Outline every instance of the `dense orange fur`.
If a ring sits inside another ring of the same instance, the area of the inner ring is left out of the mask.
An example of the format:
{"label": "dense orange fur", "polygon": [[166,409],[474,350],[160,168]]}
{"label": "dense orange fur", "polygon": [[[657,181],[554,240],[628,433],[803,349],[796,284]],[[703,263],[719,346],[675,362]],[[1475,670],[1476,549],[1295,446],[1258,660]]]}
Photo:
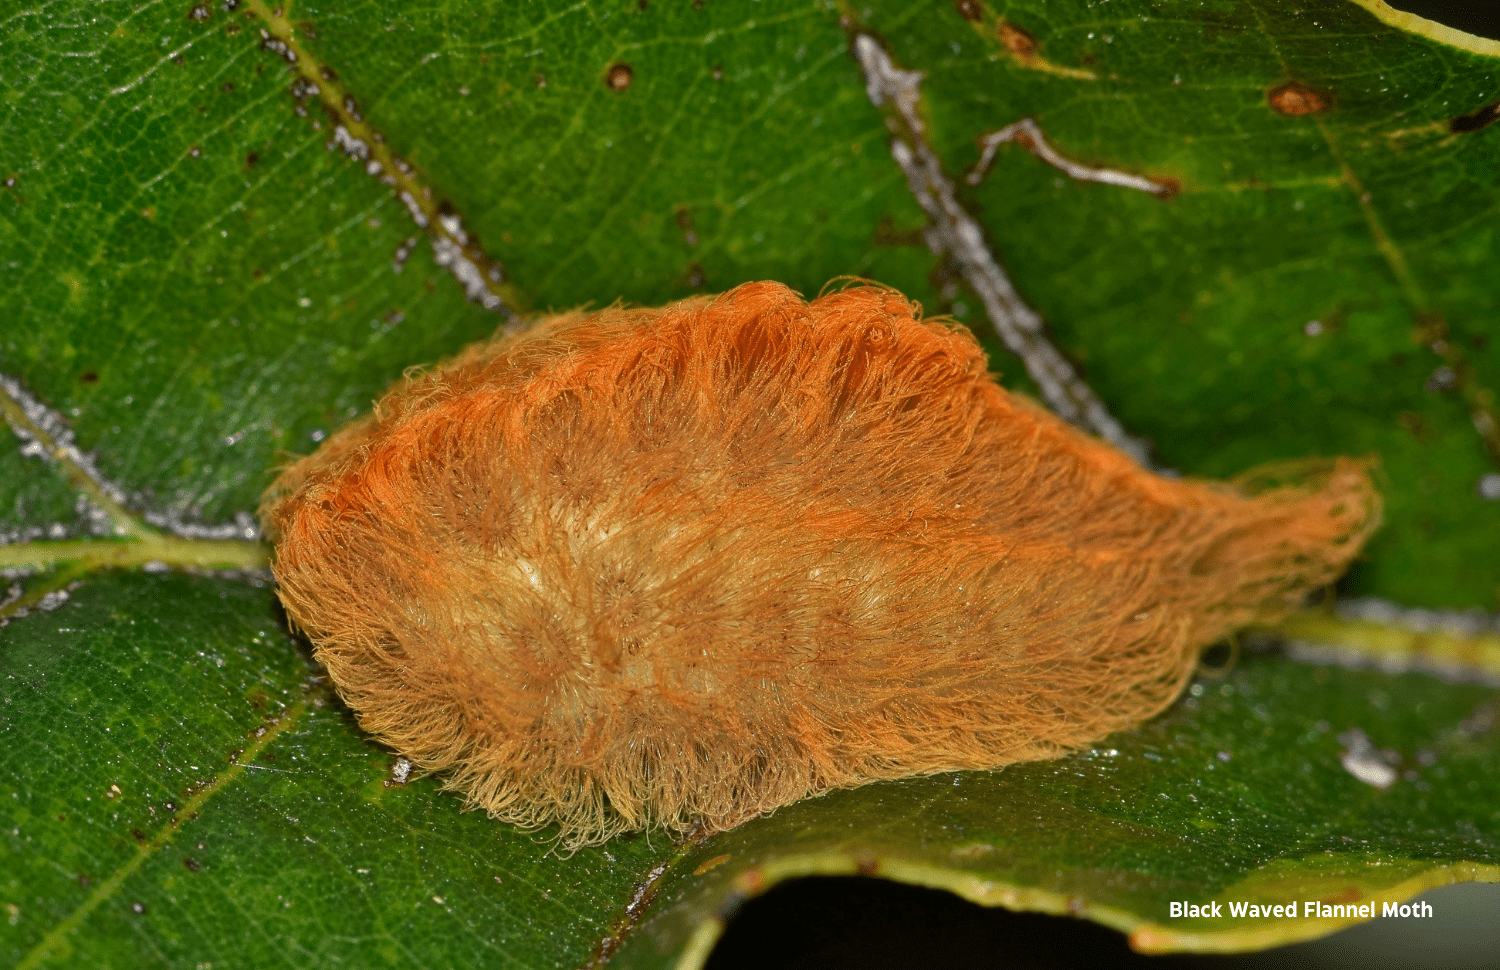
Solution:
{"label": "dense orange fur", "polygon": [[283,473],[264,506],[283,601],[365,728],[499,818],[531,827],[555,821],[574,846],[649,826],[721,830],[811,794],[879,779],[1053,757],[1160,712],[1185,685],[1200,648],[1253,621],[1271,620],[1338,575],[1379,520],[1379,502],[1361,462],[1325,461],[1317,484],[1247,496],[1231,486],[1162,479],[996,385],[967,331],[918,319],[918,310],[892,290],[859,286],[806,303],[778,283],[754,283],[711,300],[551,318],[519,338],[471,347],[455,360],[396,385],[374,412]]}

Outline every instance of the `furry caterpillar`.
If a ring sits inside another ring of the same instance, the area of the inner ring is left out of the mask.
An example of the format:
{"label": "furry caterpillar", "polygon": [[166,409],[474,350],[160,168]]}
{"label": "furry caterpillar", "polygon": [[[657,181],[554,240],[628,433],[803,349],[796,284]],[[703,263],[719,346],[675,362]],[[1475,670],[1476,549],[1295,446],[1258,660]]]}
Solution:
{"label": "furry caterpillar", "polygon": [[966,330],[921,318],[919,309],[892,290],[862,285],[806,302],[778,283],[750,283],[711,300],[552,317],[517,338],[478,344],[428,373],[408,375],[360,420],[284,471],[263,504],[281,600],[365,728],[495,817],[530,828],[555,822],[570,847],[645,828],[722,830],[810,795],[881,779],[1054,757],[1162,711],[1190,678],[1200,649],[1249,622],[1274,619],[1341,572],[1379,521],[1380,504],[1364,463],[1344,458],[1300,466],[1302,485],[1263,488],[1162,479],[992,382],[982,350]]}

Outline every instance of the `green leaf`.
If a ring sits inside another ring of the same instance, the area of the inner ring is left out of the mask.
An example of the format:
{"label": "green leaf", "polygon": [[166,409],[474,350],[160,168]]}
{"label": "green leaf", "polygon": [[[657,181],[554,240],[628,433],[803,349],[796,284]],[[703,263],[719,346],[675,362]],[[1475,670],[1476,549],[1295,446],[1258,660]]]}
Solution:
{"label": "green leaf", "polygon": [[[1181,183],[1172,199],[1070,180],[1013,144],[1005,147],[971,199],[1010,271],[1127,426],[1156,440],[1162,460],[1196,474],[1224,476],[1267,460],[1301,454],[1379,454],[1386,479],[1387,524],[1354,571],[1349,589],[1423,605],[1496,606],[1500,561],[1487,537],[1500,531],[1500,504],[1482,500],[1474,486],[1500,456],[1494,423],[1482,442],[1469,412],[1494,405],[1500,362],[1494,327],[1500,295],[1485,267],[1499,243],[1493,190],[1500,175],[1494,127],[1456,134],[1453,121],[1493,104],[1500,81],[1500,43],[1486,42],[1484,56],[1385,29],[1348,2],[1293,6],[1252,1],[1173,5],[1133,4],[1018,4],[970,23],[917,5],[876,2],[867,20],[888,38],[895,60],[928,73],[923,85],[934,146],[955,177],[978,161],[976,137],[1024,117],[1036,118],[1057,150],[1069,158]],[[1326,100],[1327,109],[1291,116],[1275,110],[1276,92],[1292,82]],[[1035,37],[1032,70],[1005,46],[1006,26]],[[1441,365],[1464,375],[1461,388],[1435,392],[1424,389]],[[1092,73],[1088,81],[1035,68],[1046,63]]]}
{"label": "green leaf", "polygon": [[136,575],[103,576],[76,592],[66,604],[3,630],[0,776],[6,779],[0,886],[11,916],[0,932],[0,957],[9,965],[226,966],[320,965],[341,960],[357,966],[574,966],[584,961],[670,845],[640,839],[557,859],[540,840],[460,808],[433,783],[391,785],[392,756],[367,743],[293,640],[267,589],[203,578]]}
{"label": "green leaf", "polygon": [[[685,939],[701,952],[744,899],[785,878],[803,875],[877,875],[951,890],[975,902],[1091,918],[1131,934],[1132,945],[1144,951],[1256,949],[1314,937],[1357,921],[1303,915],[1303,902],[1379,903],[1406,899],[1425,889],[1467,879],[1500,880],[1500,811],[1491,795],[1500,779],[1493,688],[1445,684],[1429,677],[1301,666],[1281,658],[1255,656],[1222,681],[1200,680],[1168,715],[1060,761],[882,784],[803,802],[696,847],[663,881],[656,907],[620,953],[619,966],[666,967]],[[1168,901],[1298,904],[1294,918],[1230,918],[1166,918]],[[1385,791],[1358,779],[1340,763],[1357,728],[1398,767]]]}
{"label": "green leaf", "polygon": [[[1415,634],[1391,624],[1306,615],[1284,633],[1386,656],[1399,675],[1254,656],[1156,721],[1061,762],[877,785],[808,801],[699,844],[636,836],[560,859],[547,841],[463,812],[430,778],[388,787],[394,755],[365,740],[287,629],[259,573],[100,572],[106,566],[255,567],[264,560],[245,519],[285,453],[306,453],[410,365],[436,360],[530,312],[623,300],[650,304],[772,277],[811,294],[842,273],[885,281],[976,329],[1011,387],[1035,387],[998,341],[958,263],[924,247],[926,218],[888,147],[900,118],[870,101],[850,37],[871,29],[899,68],[921,72],[921,131],[997,259],[1101,399],[1166,464],[1192,474],[1224,476],[1269,459],[1336,453],[1380,456],[1388,522],[1343,588],[1413,606],[1494,609],[1500,602],[1500,508],[1475,486],[1500,463],[1496,285],[1500,43],[1398,30],[1346,0],[1064,3],[656,3],[236,4],[61,1],[0,16],[0,376],[0,406],[27,448],[0,448],[0,568],[19,571],[0,611],[0,732],[1,955],[31,965],[579,965],[613,955],[615,966],[695,966],[738,901],[791,874],[864,871],[952,889],[986,903],[1081,914],[1129,932],[1144,949],[1250,949],[1332,930],[1339,919],[1169,921],[1167,900],[1401,899],[1445,880],[1500,879],[1500,746],[1492,729],[1494,689],[1408,672],[1435,658],[1457,673],[1500,672],[1495,635]],[[1028,117],[1063,159],[1175,186],[1168,196],[1073,179],[1009,141],[973,186],[980,136]],[[1357,729],[1395,762],[1396,781],[1380,791],[1342,766]]]}
{"label": "green leaf", "polygon": [[[272,965],[286,953],[294,964],[574,967],[621,942],[617,966],[670,966],[684,947],[700,957],[739,902],[781,879],[804,874],[862,872],[951,889],[979,902],[1087,916],[1126,931],[1142,949],[1249,949],[1318,935],[1353,921],[1339,918],[1165,920],[1167,900],[1395,902],[1450,880],[1500,878],[1500,758],[1493,688],[1250,656],[1224,681],[1199,680],[1170,714],[1063,761],[881,784],[813,799],[679,851],[663,838],[629,837],[561,859],[540,838],[462,811],[431,779],[392,785],[392,756],[365,740],[291,638],[266,589],[191,576],[124,574],[95,579],[58,606],[0,631],[0,771],[12,793],[0,809],[0,885],[11,919],[0,927],[0,954],[17,965]],[[1346,770],[1354,730],[1362,731],[1396,779],[1382,791]]]}

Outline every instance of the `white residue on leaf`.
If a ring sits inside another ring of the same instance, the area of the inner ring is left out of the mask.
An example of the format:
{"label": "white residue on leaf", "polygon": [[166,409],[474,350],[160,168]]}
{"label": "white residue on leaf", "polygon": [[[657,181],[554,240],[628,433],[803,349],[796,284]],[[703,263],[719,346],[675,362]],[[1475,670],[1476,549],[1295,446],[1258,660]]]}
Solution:
{"label": "white residue on leaf", "polygon": [[348,156],[362,161],[369,160],[370,150],[366,142],[353,136],[344,125],[340,124],[334,128],[332,145],[336,146]]}
{"label": "white residue on leaf", "polygon": [[414,221],[419,228],[426,229],[429,225],[429,220],[411,193],[407,191],[402,191],[399,196],[400,200],[405,204]]}
{"label": "white residue on leaf", "polygon": [[1002,143],[1013,142],[1020,144],[1038,158],[1076,180],[1095,182],[1137,190],[1156,195],[1171,195],[1175,190],[1173,186],[1119,170],[1086,166],[1065,157],[1048,142],[1042,129],[1033,119],[1028,117],[983,136],[979,140],[983,150],[980,160],[966,178],[969,184],[978,185],[992,162],[998,148]]}
{"label": "white residue on leaf", "polygon": [[464,288],[467,297],[490,310],[500,310],[502,302],[500,297],[489,289],[484,274],[466,249],[469,239],[458,216],[451,214],[442,214],[439,219],[443,232],[433,234],[434,261],[439,265],[447,267]]}
{"label": "white residue on leaf", "polygon": [[[20,454],[71,467],[91,484],[104,499],[123,506],[125,499],[124,491],[99,473],[94,455],[79,450],[72,427],[61,413],[44,405],[27,391],[19,380],[0,373],[0,390],[24,416],[21,421],[6,408],[6,419],[20,443]],[[80,492],[74,505],[89,534],[100,536],[125,533],[125,529],[113,519],[110,513],[90,499],[86,493]],[[24,527],[0,534],[0,545],[43,538],[59,539],[68,537],[71,530],[59,522],[48,525]]]}
{"label": "white residue on leaf", "polygon": [[187,521],[187,508],[174,508],[165,512],[147,511],[143,517],[152,525],[184,537],[217,540],[239,539],[252,540],[260,539],[260,531],[255,519],[249,512],[242,510],[236,513],[233,522],[211,525]]}
{"label": "white residue on leaf", "polygon": [[1150,464],[1147,449],[1143,441],[1130,436],[1047,337],[1041,316],[1023,301],[988,247],[980,226],[957,200],[954,185],[943,172],[941,162],[926,141],[918,107],[923,73],[898,69],[874,34],[857,35],[853,50],[865,76],[868,96],[877,107],[890,101],[897,115],[889,120],[894,135],[889,149],[907,177],[909,189],[932,221],[924,237],[934,254],[951,254],[969,285],[979,296],[1004,345],[1021,359],[1049,407],[1062,418],[1107,440],[1143,464]]}
{"label": "white residue on leaf", "polygon": [[1352,728],[1337,737],[1345,749],[1340,758],[1341,763],[1347,771],[1361,781],[1379,790],[1386,790],[1396,782],[1398,774],[1385,753],[1378,750],[1365,733],[1358,728]]}

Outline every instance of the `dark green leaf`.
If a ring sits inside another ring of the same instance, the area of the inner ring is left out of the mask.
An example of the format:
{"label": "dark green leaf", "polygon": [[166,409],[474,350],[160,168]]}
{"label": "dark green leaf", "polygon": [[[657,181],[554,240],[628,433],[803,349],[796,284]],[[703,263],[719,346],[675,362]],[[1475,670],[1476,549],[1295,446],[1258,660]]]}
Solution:
{"label": "dark green leaf", "polygon": [[0,630],[0,773],[7,791],[0,808],[0,886],[10,917],[0,925],[0,957],[7,965],[180,966],[317,966],[573,967],[584,961],[669,846],[640,839],[557,859],[545,841],[469,813],[431,782],[391,785],[393,756],[367,743],[290,637],[267,589],[194,577],[123,575],[93,580],[63,605]]}
{"label": "dark green leaf", "polygon": [[[619,955],[619,967],[669,967],[686,940],[703,948],[743,900],[782,879],[809,874],[872,874],[949,889],[977,902],[1091,918],[1131,934],[1133,946],[1150,951],[1257,949],[1321,935],[1356,920],[1303,916],[1303,902],[1363,904],[1405,900],[1426,888],[1471,879],[1500,882],[1500,810],[1491,794],[1500,782],[1500,754],[1493,687],[1449,684],[1417,673],[1398,676],[1292,663],[1278,657],[1251,657],[1223,681],[1199,680],[1171,712],[1137,730],[1112,736],[1090,750],[1059,761],[882,784],[803,802],[696,847],[663,881],[657,906]],[[1170,919],[1168,902],[1216,900],[1298,906],[1298,918]],[[1356,729],[1389,759],[1394,781],[1383,791],[1356,777],[1342,763]]]}

